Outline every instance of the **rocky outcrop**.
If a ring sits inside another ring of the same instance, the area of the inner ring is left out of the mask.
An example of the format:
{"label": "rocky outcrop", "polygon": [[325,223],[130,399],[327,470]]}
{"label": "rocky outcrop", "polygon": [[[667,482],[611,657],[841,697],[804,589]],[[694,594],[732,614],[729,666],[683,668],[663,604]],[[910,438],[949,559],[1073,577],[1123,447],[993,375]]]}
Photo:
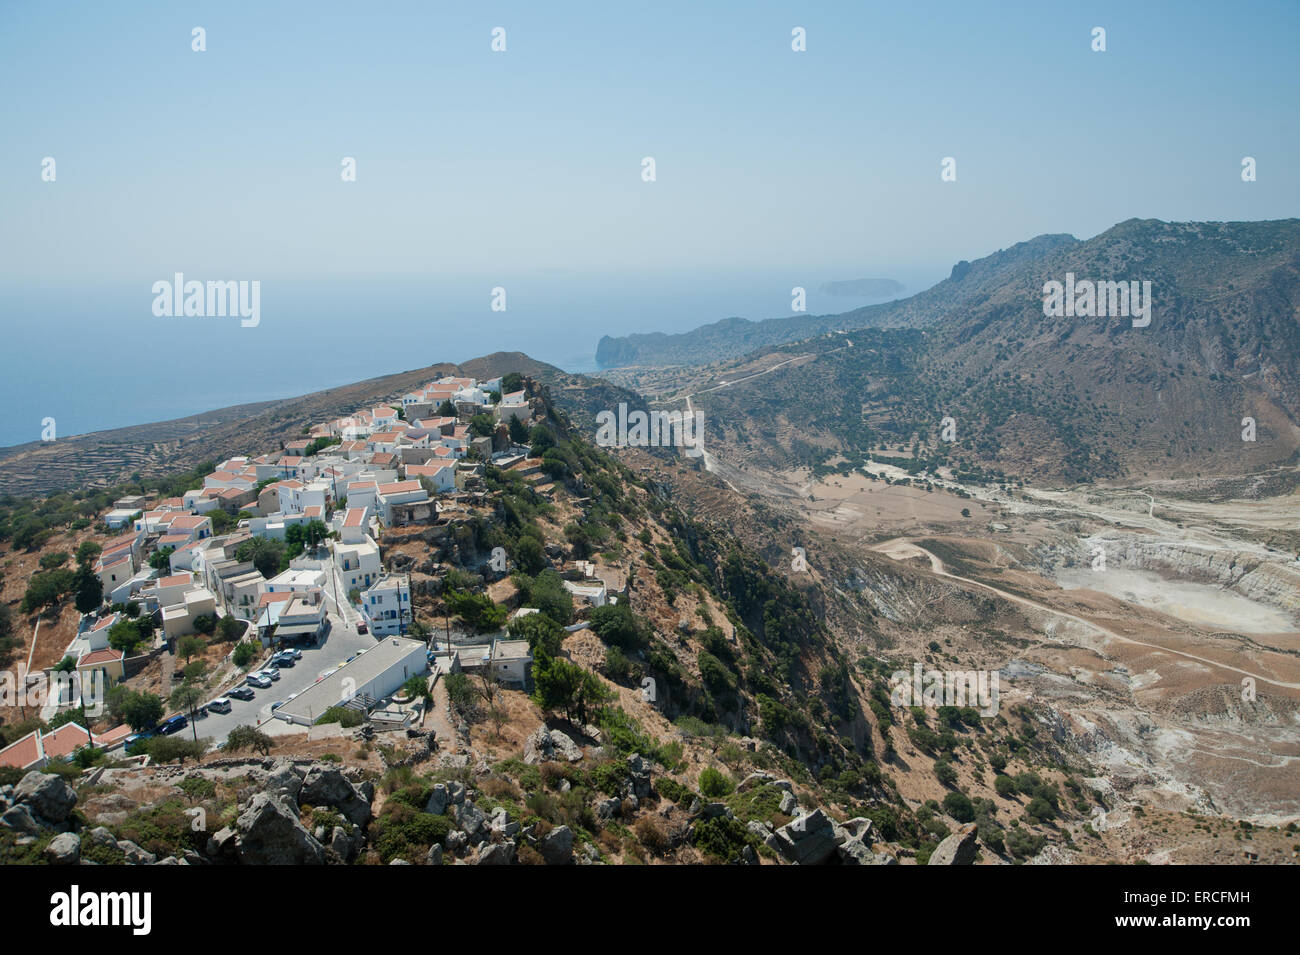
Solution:
{"label": "rocky outcrop", "polygon": [[582,749],[568,735],[557,729],[548,729],[545,725],[541,725],[526,739],[523,758],[524,762],[531,765],[552,760],[565,760],[578,763],[583,757]]}
{"label": "rocky outcrop", "polygon": [[967,823],[960,826],[939,843],[929,858],[928,865],[973,865],[978,847],[977,841],[978,831],[975,823]]}
{"label": "rocky outcrop", "polygon": [[364,795],[337,768],[316,766],[306,772],[298,798],[301,804],[317,807],[326,806],[335,809],[354,825],[365,826],[371,819],[371,799]]}
{"label": "rocky outcrop", "polygon": [[788,862],[801,865],[815,865],[830,861],[836,854],[839,847],[849,840],[849,833],[819,808],[792,821],[775,832],[775,850]]}
{"label": "rocky outcrop", "polygon": [[572,863],[573,857],[574,834],[570,828],[562,825],[551,829],[543,838],[538,841],[537,849],[548,865],[563,865]]}
{"label": "rocky outcrop", "polygon": [[480,847],[476,859],[476,865],[508,865],[514,861],[516,846],[512,840],[506,840],[499,843],[486,843]]}
{"label": "rocky outcrop", "polygon": [[628,757],[629,783],[630,794],[639,799],[648,799],[653,790],[652,785],[650,764],[638,754],[633,754]]}
{"label": "rocky outcrop", "polygon": [[80,840],[76,834],[64,832],[57,835],[49,842],[44,851],[45,858],[53,865],[74,865],[79,863],[81,858],[81,847]]}
{"label": "rocky outcrop", "polygon": [[12,801],[15,805],[25,805],[33,815],[51,825],[57,825],[65,822],[77,802],[77,795],[70,785],[58,776],[36,772],[28,772],[13,790]]}
{"label": "rocky outcrop", "polygon": [[237,835],[237,853],[239,861],[248,864],[291,865],[324,864],[324,848],[299,821],[297,813],[282,799],[270,793],[258,793],[239,816],[234,827]]}

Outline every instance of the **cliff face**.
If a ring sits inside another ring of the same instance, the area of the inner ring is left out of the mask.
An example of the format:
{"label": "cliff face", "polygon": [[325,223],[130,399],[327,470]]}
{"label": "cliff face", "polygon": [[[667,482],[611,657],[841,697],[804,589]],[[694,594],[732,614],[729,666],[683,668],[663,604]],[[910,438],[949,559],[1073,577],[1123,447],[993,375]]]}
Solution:
{"label": "cliff face", "polygon": [[[1150,572],[1170,580],[1209,584],[1228,589],[1252,601],[1265,604],[1300,618],[1300,562],[1284,563],[1284,557],[1270,559],[1223,547],[1173,542],[1140,536],[1108,533],[1083,539],[1077,547],[1048,548],[1042,553],[1047,574],[1054,576],[1069,568],[1088,568],[1098,547],[1105,548],[1107,573],[1134,571]],[[1111,587],[1099,587],[1109,592]]]}

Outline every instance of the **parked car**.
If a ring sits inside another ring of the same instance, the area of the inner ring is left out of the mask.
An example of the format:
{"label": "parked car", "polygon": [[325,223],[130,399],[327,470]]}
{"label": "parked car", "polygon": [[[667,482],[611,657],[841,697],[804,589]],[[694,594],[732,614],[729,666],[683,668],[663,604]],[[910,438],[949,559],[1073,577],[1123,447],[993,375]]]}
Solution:
{"label": "parked car", "polygon": [[272,681],[278,681],[281,677],[277,669],[271,666],[269,666],[258,672],[260,675]]}
{"label": "parked car", "polygon": [[282,651],[282,655],[289,656],[293,658],[296,661],[302,659],[302,651],[296,648],[291,647]]}
{"label": "parked car", "polygon": [[253,673],[246,676],[246,681],[249,685],[263,689],[271,687],[272,680],[258,673]]}
{"label": "parked car", "polygon": [[292,668],[296,662],[294,657],[287,655],[278,655],[271,660],[271,665],[277,668]]}
{"label": "parked car", "polygon": [[357,623],[357,632],[360,634],[364,634],[368,633],[367,625],[364,621]]}
{"label": "parked car", "polygon": [[285,704],[286,700],[282,700],[273,703],[270,708],[272,712]]}
{"label": "parked car", "polygon": [[157,732],[161,735],[170,735],[188,726],[189,722],[188,718],[182,714],[177,714],[163,721],[158,727]]}
{"label": "parked car", "polygon": [[254,699],[255,695],[252,689],[247,686],[239,686],[230,690],[227,695],[232,698],[245,701]]}
{"label": "parked car", "polygon": [[220,713],[229,713],[232,708],[232,704],[229,698],[224,697],[220,697],[208,702],[207,707],[210,711]]}
{"label": "parked car", "polygon": [[157,735],[155,731],[151,730],[131,734],[124,739],[124,748],[130,748],[134,743],[152,738]]}

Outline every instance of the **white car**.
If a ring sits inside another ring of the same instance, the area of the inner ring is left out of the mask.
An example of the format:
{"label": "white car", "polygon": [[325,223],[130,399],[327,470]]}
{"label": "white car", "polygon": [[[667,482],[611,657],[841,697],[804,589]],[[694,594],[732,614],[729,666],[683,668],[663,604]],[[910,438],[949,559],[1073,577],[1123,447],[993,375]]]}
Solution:
{"label": "white car", "polygon": [[273,667],[269,667],[259,672],[259,675],[271,681],[278,681],[281,677],[279,671]]}
{"label": "white car", "polygon": [[229,713],[232,708],[231,700],[225,697],[220,697],[211,701],[208,705],[208,709],[213,712],[222,713]]}
{"label": "white car", "polygon": [[245,677],[245,682],[253,686],[264,689],[271,687],[271,680],[259,673],[250,673]]}

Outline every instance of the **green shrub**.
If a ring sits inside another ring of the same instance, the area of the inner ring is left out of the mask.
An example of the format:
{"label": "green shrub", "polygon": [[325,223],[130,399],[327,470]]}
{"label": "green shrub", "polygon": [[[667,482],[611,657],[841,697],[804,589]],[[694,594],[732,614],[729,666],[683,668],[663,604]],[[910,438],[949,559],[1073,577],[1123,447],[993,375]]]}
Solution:
{"label": "green shrub", "polygon": [[757,839],[739,819],[721,815],[716,817],[697,821],[693,827],[692,842],[698,850],[711,859],[727,862],[731,862],[738,858],[747,844],[757,849],[759,844]]}
{"label": "green shrub", "polygon": [[422,861],[431,845],[442,843],[452,828],[452,821],[446,816],[429,814],[401,803],[389,803],[379,818],[371,826],[372,843],[386,864],[399,857],[409,862]]}
{"label": "green shrub", "polygon": [[654,781],[654,788],[661,797],[679,805],[687,804],[693,799],[693,795],[687,787],[667,776],[661,776]]}
{"label": "green shrub", "polygon": [[345,728],[350,728],[360,725],[364,720],[364,714],[358,710],[339,706],[331,706],[315,721],[319,725],[336,723]]}
{"label": "green shrub", "polygon": [[699,786],[701,794],[707,797],[716,799],[730,795],[735,789],[734,783],[724,774],[715,768],[709,767],[701,772],[699,778]]}
{"label": "green shrub", "polygon": [[955,820],[962,823],[967,823],[975,821],[975,813],[970,798],[959,792],[948,792],[943,799],[943,810]]}
{"label": "green shrub", "polygon": [[133,842],[161,858],[169,856],[181,856],[188,849],[202,851],[209,835],[204,832],[197,832],[192,829],[192,817],[185,812],[186,806],[178,799],[169,799],[153,807],[132,813],[116,828],[119,838]]}

